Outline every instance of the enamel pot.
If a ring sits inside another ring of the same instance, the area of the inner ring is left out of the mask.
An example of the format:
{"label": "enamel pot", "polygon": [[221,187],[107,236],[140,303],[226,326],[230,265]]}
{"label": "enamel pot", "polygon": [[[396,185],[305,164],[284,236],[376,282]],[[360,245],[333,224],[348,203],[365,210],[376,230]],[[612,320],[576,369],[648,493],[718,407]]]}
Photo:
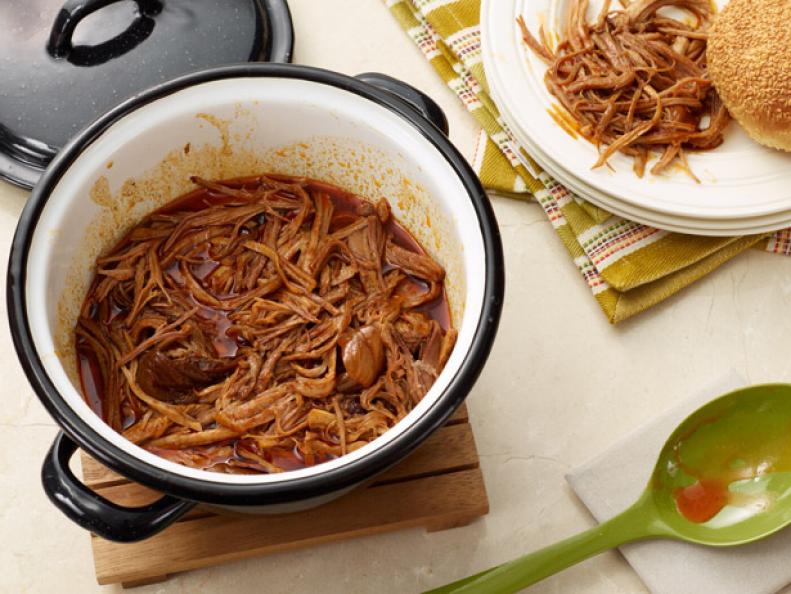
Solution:
{"label": "enamel pot", "polygon": [[[160,531],[198,503],[250,513],[283,513],[321,504],[368,480],[404,458],[446,421],[469,393],[489,354],[500,316],[504,287],[502,246],[492,209],[476,175],[447,138],[447,121],[437,104],[416,89],[379,73],[352,77],[313,68],[283,64],[255,64],[215,68],[175,79],[129,99],[84,129],[60,151],[36,186],[18,224],[9,262],[7,301],[11,328],[18,357],[36,394],[62,429],[43,463],[43,486],[53,503],[78,524],[104,538],[120,541],[140,540]],[[98,257],[147,213],[191,189],[190,175],[218,179],[271,171],[325,180],[371,198],[388,197],[396,215],[447,270],[446,286],[458,340],[444,370],[422,401],[396,426],[363,448],[323,464],[278,474],[230,475],[194,469],[165,460],[126,440],[102,421],[82,398],[73,343],[73,328]],[[90,491],[71,473],[67,462],[80,447],[101,463],[132,480],[165,494],[156,503],[140,508],[123,508]]]}

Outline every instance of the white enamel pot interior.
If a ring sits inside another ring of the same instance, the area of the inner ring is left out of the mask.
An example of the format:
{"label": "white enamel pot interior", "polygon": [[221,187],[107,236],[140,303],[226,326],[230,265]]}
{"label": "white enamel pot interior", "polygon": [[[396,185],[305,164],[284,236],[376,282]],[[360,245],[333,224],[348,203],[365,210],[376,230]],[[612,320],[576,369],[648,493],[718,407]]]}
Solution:
{"label": "white enamel pot interior", "polygon": [[[502,249],[492,211],[475,175],[444,135],[416,107],[392,92],[421,100],[418,93],[395,80],[372,76],[368,83],[326,71],[290,65],[259,64],[215,69],[178,79],[129,100],[85,130],[60,153],[36,188],[20,220],[9,265],[9,313],[17,352],[34,389],[65,432],[45,465],[45,487],[64,489],[59,473],[77,444],[105,464],[132,479],[169,494],[153,515],[165,525],[194,501],[258,511],[281,511],[322,501],[368,479],[404,457],[448,417],[468,393],[489,352],[499,318],[503,291]],[[228,475],[193,469],[167,461],[127,441],[96,416],[82,398],[76,368],[72,330],[97,257],[147,213],[193,188],[190,175],[219,179],[266,172],[306,176],[328,181],[370,198],[388,197],[396,215],[447,270],[447,289],[458,340],[445,368],[424,399],[394,428],[362,449],[324,464],[279,474],[261,475]],[[73,518],[96,532],[120,540],[134,540],[113,526],[96,528],[95,518]],[[442,112],[424,96],[423,113]],[[68,496],[84,495],[79,485],[70,485]]]}

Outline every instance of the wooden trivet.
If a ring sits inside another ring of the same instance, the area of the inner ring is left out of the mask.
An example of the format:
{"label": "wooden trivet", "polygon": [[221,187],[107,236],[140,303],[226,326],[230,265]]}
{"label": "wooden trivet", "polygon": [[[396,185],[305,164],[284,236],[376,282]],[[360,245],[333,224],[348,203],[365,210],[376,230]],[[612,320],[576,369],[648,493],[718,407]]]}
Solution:
{"label": "wooden trivet", "polygon": [[[430,437],[404,461],[378,477],[374,482],[319,508],[288,515],[221,515],[209,509],[198,506],[164,531],[144,541],[128,544],[110,542],[91,535],[97,580],[99,584],[121,583],[125,588],[163,581],[171,574],[251,557],[403,529],[421,527],[431,532],[465,525],[488,512],[489,506],[472,431],[468,419],[466,407],[462,406],[445,426]],[[85,484],[110,500],[126,506],[140,506],[156,499],[161,495],[110,471],[83,452],[82,463]]]}

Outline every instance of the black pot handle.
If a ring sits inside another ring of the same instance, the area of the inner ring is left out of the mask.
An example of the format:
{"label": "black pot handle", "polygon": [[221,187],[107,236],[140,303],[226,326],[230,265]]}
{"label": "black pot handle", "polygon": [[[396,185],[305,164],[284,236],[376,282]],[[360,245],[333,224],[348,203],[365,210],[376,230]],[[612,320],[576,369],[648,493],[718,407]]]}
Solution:
{"label": "black pot handle", "polygon": [[78,480],[71,471],[68,464],[70,459],[77,449],[77,445],[63,433],[59,433],[45,459],[42,468],[42,483],[47,496],[65,515],[82,527],[105,539],[120,542],[131,542],[141,540],[153,535],[168,526],[194,507],[196,503],[165,496],[150,505],[134,508],[122,507],[102,497],[89,489]]}
{"label": "black pot handle", "polygon": [[447,118],[442,110],[434,100],[423,92],[408,84],[384,74],[370,72],[355,76],[358,80],[372,85],[405,101],[418,110],[429,121],[447,136],[449,131]]}
{"label": "black pot handle", "polygon": [[[122,0],[67,0],[55,19],[47,47],[48,52],[55,58],[62,58],[67,56],[73,48],[72,43],[72,36],[79,22],[88,15],[98,10]],[[160,13],[163,7],[160,0],[136,0],[142,17],[150,17]],[[119,37],[124,36],[123,32]]]}

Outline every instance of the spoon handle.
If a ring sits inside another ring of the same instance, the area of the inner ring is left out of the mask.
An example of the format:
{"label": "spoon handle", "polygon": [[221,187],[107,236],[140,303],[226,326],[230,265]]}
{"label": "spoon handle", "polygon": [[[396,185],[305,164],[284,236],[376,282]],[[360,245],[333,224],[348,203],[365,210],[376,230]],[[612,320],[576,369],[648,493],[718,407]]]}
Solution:
{"label": "spoon handle", "polygon": [[673,534],[658,516],[651,497],[646,492],[633,506],[606,522],[552,545],[480,573],[430,591],[426,594],[457,594],[465,593],[488,594],[510,594],[535,583],[568,567],[602,552],[632,541],[655,537],[669,537]]}

